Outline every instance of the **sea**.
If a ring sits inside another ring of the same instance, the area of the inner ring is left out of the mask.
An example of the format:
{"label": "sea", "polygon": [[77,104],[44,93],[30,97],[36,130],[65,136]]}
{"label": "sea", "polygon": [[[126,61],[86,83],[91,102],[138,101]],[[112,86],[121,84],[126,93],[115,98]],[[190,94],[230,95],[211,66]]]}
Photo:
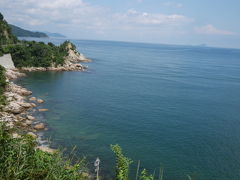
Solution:
{"label": "sea", "polygon": [[[158,177],[159,169],[163,169],[163,180],[188,179],[188,175],[197,180],[240,180],[240,49],[231,49],[208,47],[155,44],[88,40],[78,40],[72,39],[78,50],[93,61],[89,63],[83,63],[89,68],[83,72],[30,72],[27,77],[19,79],[17,83],[33,91],[33,95],[46,101],[38,108],[48,108],[49,112],[34,112],[37,119],[46,123],[49,130],[42,132],[42,138],[49,141],[52,147],[62,149],[67,154],[75,150],[74,157],[85,158],[90,171],[94,174],[94,162],[96,158],[100,157],[100,175],[105,179],[114,179],[115,157],[109,145],[119,144],[125,156],[129,158],[134,162],[130,165],[130,179],[135,179],[138,162],[140,162],[140,171],[144,169]],[[51,42],[58,44],[64,41],[64,39],[37,39],[38,41]]]}

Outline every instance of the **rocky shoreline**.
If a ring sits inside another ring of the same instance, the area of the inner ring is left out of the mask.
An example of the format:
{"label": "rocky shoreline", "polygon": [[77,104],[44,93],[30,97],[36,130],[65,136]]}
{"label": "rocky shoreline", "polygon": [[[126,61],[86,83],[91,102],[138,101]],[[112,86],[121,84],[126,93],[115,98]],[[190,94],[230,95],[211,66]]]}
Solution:
{"label": "rocky shoreline", "polygon": [[8,126],[17,130],[13,135],[13,137],[18,137],[24,134],[27,134],[37,140],[38,144],[37,148],[41,150],[47,152],[52,153],[56,150],[50,148],[46,145],[42,146],[40,142],[41,140],[39,136],[37,132],[47,130],[45,124],[37,121],[35,117],[31,114],[35,111],[42,112],[48,111],[48,109],[41,109],[37,108],[40,104],[44,103],[44,100],[37,98],[32,96],[32,92],[12,82],[16,79],[27,75],[23,72],[44,71],[83,71],[88,68],[78,63],[79,62],[89,62],[91,61],[79,53],[73,50],[70,46],[67,58],[65,56],[65,61],[63,65],[55,66],[54,64],[50,67],[44,68],[46,67],[30,67],[6,69],[5,73],[7,85],[4,95],[5,95],[7,104],[1,107],[2,111],[0,111],[0,122],[5,122],[7,126]]}
{"label": "rocky shoreline", "polygon": [[[40,113],[48,109],[39,109],[36,107],[40,104],[44,103],[44,101],[35,97],[31,96],[32,92],[12,82],[14,79],[25,76],[25,74],[18,71],[18,69],[7,69],[5,74],[8,82],[6,89],[4,93],[7,103],[5,106],[1,107],[2,111],[0,113],[0,122],[5,122],[7,126],[15,129],[17,131],[13,135],[13,137],[18,137],[24,134],[26,134],[33,137],[34,139],[39,140],[37,132],[47,130],[46,126],[42,123],[35,120],[37,119],[32,115],[32,112],[38,110]],[[39,145],[35,147],[46,152],[52,153],[56,150],[50,148],[47,146],[43,146],[37,141]]]}

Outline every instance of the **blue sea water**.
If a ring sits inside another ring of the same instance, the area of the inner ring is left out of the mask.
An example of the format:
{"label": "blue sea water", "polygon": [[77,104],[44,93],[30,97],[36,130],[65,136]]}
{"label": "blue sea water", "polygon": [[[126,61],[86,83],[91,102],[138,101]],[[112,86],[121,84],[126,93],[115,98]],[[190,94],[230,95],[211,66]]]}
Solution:
{"label": "blue sea water", "polygon": [[[33,91],[34,96],[44,99],[47,103],[40,105],[44,108],[49,108],[48,112],[36,114],[39,119],[45,121],[49,129],[44,135],[53,142],[53,146],[70,149],[77,144],[78,155],[85,155],[90,163],[89,167],[93,168],[93,162],[97,156],[101,159],[101,169],[100,174],[109,180],[114,172],[114,156],[110,149],[110,144],[119,144],[123,149],[124,153],[134,161],[131,168],[133,177],[137,166],[137,161],[141,159],[141,167],[146,167],[152,174],[155,169],[157,173],[160,166],[164,168],[164,176],[165,180],[187,179],[187,175],[193,175],[198,180],[235,180],[240,179],[240,50],[204,47],[164,45],[136,43],[102,41],[72,40],[77,46],[78,50],[94,61],[87,64],[89,68],[86,72],[34,72],[17,82]],[[51,39],[49,40],[57,44],[63,40]]]}

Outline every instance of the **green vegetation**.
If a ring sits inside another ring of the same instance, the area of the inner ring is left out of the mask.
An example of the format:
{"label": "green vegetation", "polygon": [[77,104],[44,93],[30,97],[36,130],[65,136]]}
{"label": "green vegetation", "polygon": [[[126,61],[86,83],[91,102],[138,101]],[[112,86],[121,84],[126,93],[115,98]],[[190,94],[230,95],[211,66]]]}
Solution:
{"label": "green vegetation", "polygon": [[10,24],[11,29],[13,34],[18,37],[35,37],[39,38],[44,37],[48,37],[48,35],[42,32],[34,32],[20,28],[20,27],[13,25]]}
{"label": "green vegetation", "polygon": [[53,180],[82,180],[87,179],[86,173],[84,173],[86,169],[84,160],[81,160],[76,163],[72,164],[70,160],[65,158],[58,152],[52,154],[35,149],[36,143],[32,137],[28,135],[24,135],[18,138],[13,138],[12,136],[13,130],[8,128],[4,124],[0,124],[0,179],[5,180],[37,180],[41,179],[42,180],[46,179]]}
{"label": "green vegetation", "polygon": [[6,104],[6,99],[4,95],[3,94],[5,89],[6,83],[6,78],[4,74],[5,72],[5,68],[0,65],[0,109],[1,111],[1,106]]}
{"label": "green vegetation", "polygon": [[61,46],[56,46],[52,43],[44,44],[43,42],[27,41],[21,41],[21,43],[20,44],[4,46],[5,47],[0,47],[0,52],[5,53],[11,53],[13,61],[16,67],[50,67],[48,66],[63,64],[64,62],[64,56],[68,55],[68,53],[67,44],[71,42],[67,41],[60,45]]}
{"label": "green vegetation", "polygon": [[[30,135],[22,135],[21,137],[13,138],[13,130],[5,126],[5,124],[0,124],[0,180],[44,180],[79,180],[90,179],[84,172],[86,171],[85,162],[81,160],[74,163],[71,160],[64,158],[60,152],[52,154],[36,149],[36,142]],[[69,48],[76,51],[76,47],[68,41],[66,41],[59,46],[56,46],[52,43],[44,44],[43,42],[27,41],[18,41],[16,37],[11,33],[11,29],[5,20],[2,14],[0,12],[0,56],[6,53],[11,53],[14,63],[16,67],[47,67],[64,63],[64,58],[68,53]],[[118,145],[111,145],[111,149],[115,153],[116,159],[116,171],[115,180],[130,180],[129,175],[129,168],[132,161],[123,155],[121,147]],[[149,174],[145,168],[139,174],[140,161],[139,161],[136,173],[135,180],[163,180],[163,170],[161,167],[160,169],[158,178],[155,178],[155,171],[153,174]],[[3,94],[6,86],[5,69],[0,65],[0,108],[7,102]],[[192,178],[188,175],[189,180]]]}
{"label": "green vegetation", "polygon": [[118,145],[111,145],[111,148],[114,153],[115,153],[116,159],[116,180],[128,180],[129,178],[128,179],[129,171],[129,166],[132,162],[131,160],[127,158],[122,154],[122,150],[120,146]]}
{"label": "green vegetation", "polygon": [[[132,162],[133,161],[123,155],[121,147],[118,145],[111,145],[111,148],[115,155],[116,159],[116,168],[115,166],[116,171],[115,178],[117,180],[130,180],[129,175],[129,167]],[[153,175],[149,174],[148,173],[146,169],[143,169],[140,174],[140,176],[138,172],[139,172],[140,161],[139,161],[136,175],[135,180],[154,180],[154,173]],[[162,180],[163,176],[163,171],[164,170],[160,169],[159,176],[158,180]]]}
{"label": "green vegetation", "polygon": [[[48,67],[53,65],[57,66],[58,65],[62,65],[64,62],[64,57],[68,55],[68,53],[69,41],[65,41],[64,43],[59,46],[56,46],[52,43],[44,44],[43,42],[27,41],[23,41],[17,40],[17,38],[11,33],[11,29],[7,22],[4,19],[2,14],[0,12],[0,56],[7,53],[11,53],[14,64],[17,67]],[[76,50],[76,46],[71,43],[71,49]]]}
{"label": "green vegetation", "polygon": [[7,22],[4,19],[3,15],[0,12],[0,45],[11,44],[17,43],[17,39],[16,36],[15,36],[11,33],[11,29]]}

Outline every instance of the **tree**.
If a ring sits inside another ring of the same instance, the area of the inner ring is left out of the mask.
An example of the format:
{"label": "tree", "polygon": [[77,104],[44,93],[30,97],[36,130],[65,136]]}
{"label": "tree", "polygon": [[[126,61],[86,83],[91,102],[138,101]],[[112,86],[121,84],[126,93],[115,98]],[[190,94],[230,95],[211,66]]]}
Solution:
{"label": "tree", "polygon": [[1,13],[0,11],[0,21],[3,21],[4,18],[2,14]]}

